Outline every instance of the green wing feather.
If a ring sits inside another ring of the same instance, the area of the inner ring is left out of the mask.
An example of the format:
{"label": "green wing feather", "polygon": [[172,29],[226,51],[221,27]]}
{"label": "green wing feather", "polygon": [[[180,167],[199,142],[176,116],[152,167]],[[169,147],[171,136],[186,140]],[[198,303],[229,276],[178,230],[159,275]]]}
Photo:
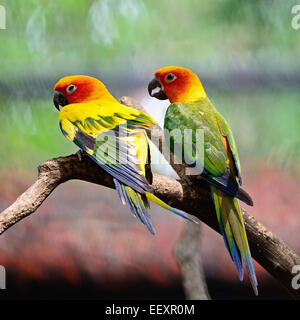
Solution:
{"label": "green wing feather", "polygon": [[[169,106],[165,117],[164,128],[170,131],[177,129],[181,130],[183,137],[184,129],[191,129],[193,133],[192,136],[194,144],[196,141],[196,130],[201,128],[204,132],[204,143],[203,147],[204,157],[204,162],[202,164],[205,170],[215,177],[220,176],[225,173],[227,169],[226,164],[228,157],[226,150],[220,138],[220,134],[216,123],[215,114],[215,109],[208,99],[208,98],[192,103],[174,103]],[[185,159],[191,162],[195,160],[203,162],[201,158],[193,159],[193,154],[183,151]],[[179,142],[173,140],[171,135],[171,143],[170,147],[172,152],[174,152],[173,142]]]}
{"label": "green wing feather", "polygon": [[[171,134],[170,145],[171,151],[178,155],[181,149],[176,147],[184,145],[183,135],[185,129],[191,129],[194,146],[194,151],[190,148],[183,148],[183,157],[185,163],[189,164],[196,160],[197,166],[204,169],[201,175],[204,179],[220,188],[225,192],[232,196],[236,196],[240,199],[248,204],[252,203],[247,194],[240,190],[237,182],[235,176],[238,176],[241,183],[240,164],[238,154],[234,139],[230,129],[224,118],[218,112],[207,97],[205,97],[193,103],[174,103],[169,106],[165,118],[164,128],[170,131],[175,130],[179,130],[182,134],[174,138]],[[221,133],[225,136],[229,144],[232,154],[236,170],[232,170],[229,164],[229,156],[221,138]],[[197,138],[197,129],[202,129],[204,134],[204,142],[202,146],[203,150],[198,150],[196,146]],[[195,151],[198,151],[197,155]]]}

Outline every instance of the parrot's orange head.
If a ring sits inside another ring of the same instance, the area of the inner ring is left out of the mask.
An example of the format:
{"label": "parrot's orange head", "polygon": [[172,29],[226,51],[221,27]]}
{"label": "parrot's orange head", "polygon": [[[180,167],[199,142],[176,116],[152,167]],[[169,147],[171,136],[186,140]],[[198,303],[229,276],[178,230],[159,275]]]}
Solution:
{"label": "parrot's orange head", "polygon": [[[174,66],[167,66],[169,67],[164,67],[155,72],[154,77],[150,82],[148,86],[148,91],[151,96],[161,100],[169,99],[171,103],[176,102],[190,102],[206,96],[206,94],[198,77],[193,72],[188,69],[180,67]],[[153,92],[156,88],[160,91]]]}
{"label": "parrot's orange head", "polygon": [[60,79],[54,87],[54,94],[53,101],[55,106],[59,111],[59,106],[64,106],[68,104],[87,102],[105,97],[112,97],[108,91],[103,83],[99,80],[95,78],[89,76],[81,75],[76,75],[72,76],[68,76]]}

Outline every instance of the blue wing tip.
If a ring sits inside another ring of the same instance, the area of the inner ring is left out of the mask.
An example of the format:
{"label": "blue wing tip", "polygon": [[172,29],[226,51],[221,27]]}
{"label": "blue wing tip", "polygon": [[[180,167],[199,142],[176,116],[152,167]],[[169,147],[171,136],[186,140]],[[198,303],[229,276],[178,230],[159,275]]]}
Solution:
{"label": "blue wing tip", "polygon": [[179,216],[180,216],[185,219],[189,221],[194,223],[199,224],[199,221],[195,220],[195,219],[188,216],[172,207],[170,207],[172,212]]}
{"label": "blue wing tip", "polygon": [[156,234],[156,232],[153,227],[149,228],[148,225],[146,226],[147,228],[154,237]]}

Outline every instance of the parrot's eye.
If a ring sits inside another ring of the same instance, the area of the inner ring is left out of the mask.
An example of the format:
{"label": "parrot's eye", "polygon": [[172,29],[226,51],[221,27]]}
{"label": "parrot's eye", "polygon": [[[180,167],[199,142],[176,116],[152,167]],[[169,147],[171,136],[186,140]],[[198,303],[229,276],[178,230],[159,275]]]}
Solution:
{"label": "parrot's eye", "polygon": [[165,81],[166,83],[170,83],[177,79],[177,77],[172,73],[170,73],[165,76]]}
{"label": "parrot's eye", "polygon": [[76,85],[72,84],[70,85],[66,88],[66,92],[69,94],[73,93],[77,88]]}

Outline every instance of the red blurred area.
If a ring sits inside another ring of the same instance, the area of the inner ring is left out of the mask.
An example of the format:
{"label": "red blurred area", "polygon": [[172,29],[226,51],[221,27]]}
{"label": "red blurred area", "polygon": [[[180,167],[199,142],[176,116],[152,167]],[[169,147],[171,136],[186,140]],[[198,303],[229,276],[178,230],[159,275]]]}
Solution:
{"label": "red blurred area", "polygon": [[[180,273],[172,254],[173,246],[182,231],[184,223],[180,218],[155,206],[151,210],[152,220],[158,234],[154,237],[131,215],[126,207],[122,206],[115,192],[103,187],[79,181],[72,181],[59,186],[36,212],[7,231],[0,237],[0,264],[20,278],[48,281],[65,281],[75,286],[81,284],[87,276],[102,287],[121,289],[132,283],[145,280],[164,286],[173,285],[180,282]],[[248,209],[251,213],[297,252],[300,253],[300,241],[298,211],[300,205],[298,176],[278,169],[268,163],[249,166],[244,171],[245,187],[253,197],[256,206]],[[201,249],[207,278],[241,285],[238,279],[233,265],[226,250],[221,237],[207,226],[203,226]],[[0,209],[7,208],[34,180],[23,172],[10,170],[1,173],[0,198]],[[256,266],[260,286],[268,285],[274,281],[257,263]]]}

